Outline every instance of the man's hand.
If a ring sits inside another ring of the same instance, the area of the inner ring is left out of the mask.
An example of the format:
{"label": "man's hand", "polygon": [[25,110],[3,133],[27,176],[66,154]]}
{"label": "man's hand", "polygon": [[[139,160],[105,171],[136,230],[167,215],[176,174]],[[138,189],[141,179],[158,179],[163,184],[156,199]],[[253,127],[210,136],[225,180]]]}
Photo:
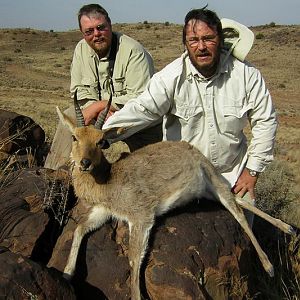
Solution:
{"label": "man's hand", "polygon": [[[103,110],[104,110],[107,105],[108,100],[103,100],[99,101],[95,101],[95,102],[84,109],[82,110],[85,122],[85,125],[89,125],[93,119],[97,119],[99,113]],[[111,107],[108,116],[112,115],[115,110],[111,105]]]}
{"label": "man's hand", "polygon": [[241,197],[243,197],[248,191],[252,199],[255,199],[255,194],[254,189],[258,178],[257,177],[257,176],[254,177],[250,175],[248,169],[246,168],[245,167],[243,171],[241,174],[232,190],[235,194],[237,194]]}

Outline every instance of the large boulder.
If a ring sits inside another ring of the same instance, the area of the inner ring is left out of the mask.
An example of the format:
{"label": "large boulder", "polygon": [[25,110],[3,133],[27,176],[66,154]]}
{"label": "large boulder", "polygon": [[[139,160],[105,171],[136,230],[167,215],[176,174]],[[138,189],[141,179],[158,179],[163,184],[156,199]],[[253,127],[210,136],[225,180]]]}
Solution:
{"label": "large boulder", "polygon": [[[174,211],[158,219],[156,225],[153,229],[149,245],[149,250],[142,268],[142,287],[143,293],[152,299],[232,299],[231,290],[228,282],[241,282],[239,291],[241,300],[248,292],[247,282],[240,279],[250,272],[249,257],[252,250],[239,225],[231,215],[218,204],[204,200]],[[78,296],[88,295],[88,299],[96,299],[101,292],[109,299],[130,299],[130,293],[129,283],[130,269],[127,258],[128,242],[128,229],[126,224],[112,221],[85,238],[79,253],[75,278],[72,280]],[[70,251],[72,236],[77,224],[84,215],[84,206],[79,203],[74,209],[70,220],[59,238],[48,266],[63,271]]]}
{"label": "large boulder", "polygon": [[17,153],[22,156],[23,155],[33,154],[38,163],[41,164],[43,159],[45,142],[45,132],[34,120],[27,116],[22,115],[12,112],[0,109],[0,160],[6,158],[10,155]]}
{"label": "large boulder", "polygon": [[65,299],[72,300],[76,298],[73,288],[67,281],[65,281],[57,271],[48,269],[44,266],[33,261],[19,254],[16,254],[1,246],[0,251],[0,264],[1,268],[0,283],[0,299],[12,299],[25,300],[29,299],[50,300],[61,300]]}
{"label": "large boulder", "polygon": [[[68,189],[67,183],[62,183],[68,181],[68,175],[63,171],[55,171],[43,169],[23,169],[8,174],[2,177],[0,193],[0,245],[7,247],[13,252],[47,263],[57,239],[63,227],[63,216],[67,209],[67,204],[62,201],[66,200],[62,197],[63,192],[67,193]],[[59,207],[64,207],[65,211],[60,211]]]}

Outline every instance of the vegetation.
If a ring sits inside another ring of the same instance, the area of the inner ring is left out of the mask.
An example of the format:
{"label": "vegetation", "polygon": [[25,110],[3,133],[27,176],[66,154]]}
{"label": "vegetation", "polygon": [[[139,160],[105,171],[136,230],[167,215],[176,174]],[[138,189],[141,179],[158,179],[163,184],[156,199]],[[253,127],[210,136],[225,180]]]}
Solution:
{"label": "vegetation", "polygon": [[259,33],[256,35],[256,39],[263,39],[264,38],[264,34],[263,33]]}

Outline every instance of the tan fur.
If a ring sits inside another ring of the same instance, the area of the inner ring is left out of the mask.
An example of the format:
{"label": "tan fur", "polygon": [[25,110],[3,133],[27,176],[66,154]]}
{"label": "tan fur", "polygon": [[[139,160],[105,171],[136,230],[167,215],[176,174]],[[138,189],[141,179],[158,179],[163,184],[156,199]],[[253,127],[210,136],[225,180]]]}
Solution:
{"label": "tan fur", "polygon": [[58,111],[61,120],[67,124],[76,139],[72,146],[71,158],[74,164],[72,175],[74,188],[78,198],[91,206],[88,218],[75,229],[72,247],[64,273],[67,278],[74,274],[77,255],[82,238],[88,232],[98,228],[112,216],[118,219],[127,221],[130,229],[129,250],[129,260],[131,267],[131,289],[132,299],[140,299],[139,279],[140,273],[140,268],[147,246],[150,231],[154,224],[155,217],[164,213],[173,208],[184,204],[196,198],[201,198],[206,191],[213,193],[232,214],[248,235],[253,244],[266,271],[273,277],[273,267],[256,240],[240,206],[252,211],[286,232],[291,233],[293,229],[288,225],[250,206],[244,205],[242,200],[238,200],[239,205],[222,177],[205,157],[195,148],[186,142],[162,142],[147,146],[110,165],[105,158],[99,145],[107,138],[111,138],[124,129],[113,129],[109,131],[96,130],[93,126],[76,128],[69,119]]}

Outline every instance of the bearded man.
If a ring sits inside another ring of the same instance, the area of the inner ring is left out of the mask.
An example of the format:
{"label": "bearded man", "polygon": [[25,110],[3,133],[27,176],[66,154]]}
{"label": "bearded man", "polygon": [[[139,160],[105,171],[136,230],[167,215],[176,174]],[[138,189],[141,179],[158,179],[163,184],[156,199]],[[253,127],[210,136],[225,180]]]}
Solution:
{"label": "bearded man", "polygon": [[[71,66],[71,84],[70,86],[71,96],[74,97],[75,92],[81,108],[84,108],[83,112],[86,124],[90,124],[106,106],[111,93],[113,93],[109,115],[122,108],[129,99],[135,98],[143,92],[147,83],[154,73],[154,64],[151,56],[140,43],[126,35],[118,32],[113,32],[112,27],[111,20],[106,10],[101,6],[97,4],[90,4],[82,6],[78,13],[78,18],[79,28],[83,37],[76,45]],[[44,166],[51,169],[57,169],[64,166],[68,162],[70,155],[72,139],[69,130],[60,122],[59,122],[51,147]],[[162,137],[161,120],[158,120],[142,131],[135,134],[124,141],[128,144],[130,150],[132,151],[148,144],[160,141]],[[64,112],[75,119],[74,105]],[[113,92],[107,83],[112,79]]]}
{"label": "bearded man", "polygon": [[[130,101],[118,112],[108,119],[103,128],[123,127],[129,130],[123,130],[120,139],[125,138],[150,125],[163,116],[163,140],[183,140],[189,142],[201,151],[223,175],[234,193],[244,197],[245,201],[253,202],[255,198],[255,187],[259,173],[264,171],[266,167],[272,160],[277,123],[276,116],[271,97],[260,72],[253,66],[244,60],[252,46],[254,34],[246,27],[234,21],[226,19],[221,21],[215,12],[204,8],[191,10],[186,16],[183,31],[183,41],[186,51],[178,58],[152,77],[149,82],[145,91],[138,97]],[[229,28],[239,36],[232,42],[231,47],[227,47],[223,37]],[[248,145],[244,130],[248,123],[251,126],[252,137]]]}

